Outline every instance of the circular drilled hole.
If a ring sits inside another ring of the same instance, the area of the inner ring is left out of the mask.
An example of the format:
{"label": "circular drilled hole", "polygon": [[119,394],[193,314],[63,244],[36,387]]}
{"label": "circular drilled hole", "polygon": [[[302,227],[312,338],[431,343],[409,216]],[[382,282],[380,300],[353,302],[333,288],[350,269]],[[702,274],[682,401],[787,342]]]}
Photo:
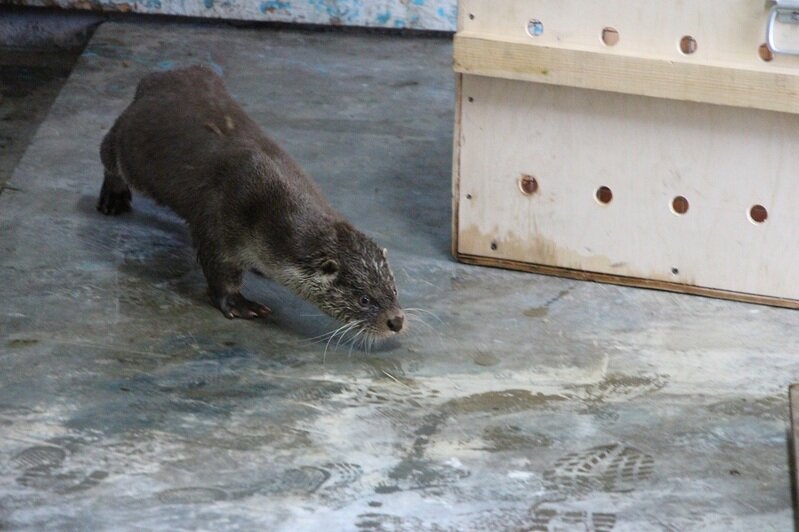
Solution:
{"label": "circular drilled hole", "polygon": [[466,198],[467,200],[471,200],[473,196],[471,195],[473,194],[466,194]]}
{"label": "circular drilled hole", "polygon": [[751,207],[749,214],[750,221],[754,223],[759,224],[765,222],[768,217],[768,213],[767,209],[763,206],[758,204]]}
{"label": "circular drilled hole", "polygon": [[474,98],[470,96],[467,98],[469,102],[474,102]]}
{"label": "circular drilled hole", "polygon": [[540,20],[532,19],[528,21],[526,29],[527,32],[530,37],[537,37],[543,34],[544,30],[543,24]]}
{"label": "circular drilled hole", "polygon": [[473,13],[471,13],[468,15],[470,20],[474,20],[475,16]]}
{"label": "circular drilled hole", "polygon": [[614,46],[618,43],[619,39],[619,35],[618,31],[614,28],[610,27],[605,27],[602,31],[601,38],[603,43],[608,46]]}
{"label": "circular drilled hole", "polygon": [[613,194],[610,188],[606,186],[601,186],[596,190],[595,197],[597,201],[601,204],[609,204],[613,198]]}
{"label": "circular drilled hole", "polygon": [[498,245],[496,241],[492,241],[490,246],[491,248],[491,250],[497,250],[498,246]]}
{"label": "circular drilled hole", "polygon": [[768,62],[772,61],[774,58],[772,51],[769,48],[767,44],[764,43],[759,46],[758,53],[761,60]]}
{"label": "circular drilled hole", "polygon": [[681,38],[679,45],[680,51],[684,54],[689,55],[695,53],[697,49],[697,41],[691,36],[685,36]]}
{"label": "circular drilled hole", "polygon": [[533,176],[529,175],[522,175],[519,181],[519,187],[522,193],[526,195],[532,195],[536,193],[539,187],[537,180]]}
{"label": "circular drilled hole", "polygon": [[676,196],[673,200],[671,204],[672,211],[676,214],[681,215],[685,214],[689,208],[689,203],[687,199],[683,196]]}
{"label": "circular drilled hole", "polygon": [[679,275],[679,269],[675,267],[672,267],[671,270],[672,275]]}

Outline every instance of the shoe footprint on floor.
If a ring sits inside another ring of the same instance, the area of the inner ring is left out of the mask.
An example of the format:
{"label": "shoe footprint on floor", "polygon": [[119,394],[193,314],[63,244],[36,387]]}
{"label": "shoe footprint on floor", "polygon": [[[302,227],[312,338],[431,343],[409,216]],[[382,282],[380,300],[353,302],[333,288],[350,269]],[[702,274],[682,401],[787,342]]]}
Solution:
{"label": "shoe footprint on floor", "polygon": [[610,532],[616,525],[616,515],[612,513],[605,513],[576,510],[567,510],[560,508],[545,507],[534,510],[529,528],[524,529],[533,532],[547,532],[555,530],[578,530],[590,532]]}
{"label": "shoe footprint on floor", "polygon": [[19,484],[32,488],[52,491],[63,494],[87,490],[96,486],[109,475],[106,471],[97,470],[87,474],[83,471],[63,471],[64,463],[67,457],[66,451],[60,447],[49,445],[39,445],[30,447],[22,451],[14,457],[13,462],[18,468],[23,470],[21,475],[16,479]]}
{"label": "shoe footprint on floor", "polygon": [[558,459],[552,467],[544,472],[544,479],[551,484],[554,489],[566,491],[588,492],[592,491],[623,492],[633,491],[639,483],[650,478],[654,471],[654,460],[652,456],[635,448],[617,442],[567,454]]}

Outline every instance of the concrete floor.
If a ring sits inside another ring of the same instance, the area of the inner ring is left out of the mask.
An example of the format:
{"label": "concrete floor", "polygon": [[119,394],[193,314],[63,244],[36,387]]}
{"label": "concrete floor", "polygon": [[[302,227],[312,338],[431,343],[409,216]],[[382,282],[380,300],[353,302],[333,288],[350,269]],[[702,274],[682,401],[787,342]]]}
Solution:
{"label": "concrete floor", "polygon": [[33,136],[59,93],[77,58],[77,53],[66,51],[33,51],[10,50],[0,47],[0,191],[10,177],[12,172],[24,154]]}
{"label": "concrete floor", "polygon": [[[98,29],[0,198],[0,530],[371,530],[376,531],[555,530],[791,530],[793,521],[788,453],[786,386],[799,376],[799,312],[458,265],[448,256],[453,81],[448,40],[219,28],[211,26],[108,23]],[[323,357],[324,346],[307,341],[336,325],[280,288],[257,278],[248,279],[246,293],[275,310],[269,322],[228,321],[209,305],[184,225],[167,211],[138,196],[131,214],[109,220],[93,210],[102,175],[98,154],[99,140],[132,96],[136,80],[146,72],[195,62],[212,64],[252,115],[315,175],[335,206],[389,249],[404,304],[434,312],[402,338],[372,353],[352,352],[344,344]]]}

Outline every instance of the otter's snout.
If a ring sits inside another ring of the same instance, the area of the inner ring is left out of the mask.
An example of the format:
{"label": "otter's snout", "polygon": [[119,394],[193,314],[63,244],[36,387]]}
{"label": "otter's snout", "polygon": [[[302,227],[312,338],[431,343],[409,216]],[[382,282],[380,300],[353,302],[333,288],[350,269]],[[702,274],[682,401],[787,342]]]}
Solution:
{"label": "otter's snout", "polygon": [[389,330],[395,333],[399,333],[403,328],[405,315],[400,311],[394,315],[389,317],[387,321],[387,326]]}

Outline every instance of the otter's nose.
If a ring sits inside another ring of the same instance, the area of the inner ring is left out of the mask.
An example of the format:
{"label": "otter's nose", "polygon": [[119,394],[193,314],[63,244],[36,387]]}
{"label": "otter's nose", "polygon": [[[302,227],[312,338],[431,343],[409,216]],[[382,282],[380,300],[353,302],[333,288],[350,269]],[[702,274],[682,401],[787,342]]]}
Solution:
{"label": "otter's nose", "polygon": [[402,330],[404,322],[404,314],[398,314],[387,321],[387,325],[390,330],[396,333],[400,332]]}

